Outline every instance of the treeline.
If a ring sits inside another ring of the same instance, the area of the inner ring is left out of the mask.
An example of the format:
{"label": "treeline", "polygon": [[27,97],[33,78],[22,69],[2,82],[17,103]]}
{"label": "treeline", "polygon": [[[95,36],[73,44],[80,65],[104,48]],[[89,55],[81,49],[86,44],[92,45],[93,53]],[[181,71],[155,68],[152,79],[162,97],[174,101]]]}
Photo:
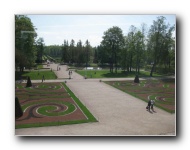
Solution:
{"label": "treeline", "polygon": [[44,46],[44,54],[48,55],[55,58],[56,57],[61,57],[62,52],[61,47],[60,45],[52,45],[48,46]]}
{"label": "treeline", "polygon": [[150,69],[150,75],[151,77],[154,71],[158,71],[162,73],[175,72],[175,36],[172,35],[175,33],[175,25],[170,25],[166,23],[166,18],[161,16],[154,20],[152,25],[148,29],[144,23],[140,28],[138,28],[132,25],[129,30],[128,34],[124,35],[122,30],[118,27],[114,26],[110,28],[103,33],[102,40],[99,46],[95,47],[91,46],[89,41],[87,40],[83,44],[81,40],[77,41],[73,40],[69,41],[65,39],[62,45],[45,46],[43,38],[36,39],[37,35],[34,27],[30,19],[26,16],[20,15],[16,15],[15,18],[15,68],[19,67],[22,72],[24,67],[30,68],[36,63],[42,63],[44,55],[48,55],[54,58],[60,58],[60,62],[61,61],[65,63],[70,63],[74,65],[82,65],[88,66],[92,63],[95,63],[99,65],[105,65],[109,66],[111,72],[117,72],[118,68],[122,68],[125,72],[131,72],[134,68],[137,75],[141,68]]}
{"label": "treeline", "polygon": [[24,68],[28,68],[28,69],[32,68],[35,64],[36,63],[41,63],[44,50],[44,42],[43,38],[41,38],[37,39],[37,34],[35,30],[36,30],[33,24],[30,19],[27,16],[23,15],[16,15],[15,18],[15,68],[17,71],[18,67],[20,71],[23,72]]}
{"label": "treeline", "polygon": [[145,24],[142,24],[140,29],[139,29],[132,25],[129,30],[128,35],[124,36],[122,31],[119,27],[115,26],[111,28],[104,32],[103,39],[100,45],[96,48],[95,53],[95,57],[98,62],[105,63],[109,63],[110,67],[110,72],[117,71],[118,66],[122,67],[122,69],[128,72],[131,72],[133,67],[138,75],[140,68],[150,68],[150,76],[152,76],[153,72],[158,71],[156,72],[164,73],[175,72],[175,37],[172,35],[175,34],[175,25],[170,26],[169,24],[166,24],[166,17],[160,16],[153,23],[148,30]]}
{"label": "treeline", "polygon": [[89,66],[90,65],[88,64],[93,62],[93,49],[90,45],[89,41],[88,40],[83,44],[81,40],[80,39],[77,43],[72,39],[69,44],[68,40],[64,40],[64,42],[60,47],[59,45],[55,45],[45,46],[45,54],[49,55],[55,58],[60,58],[61,62],[73,64],[78,65],[84,65],[84,64]]}
{"label": "treeline", "polygon": [[96,47],[91,47],[88,39],[83,45],[80,39],[76,44],[74,40],[70,40],[70,44],[66,39],[61,46],[46,46],[46,53],[51,56],[59,56],[63,62],[69,63],[73,63],[79,65],[83,64],[87,66],[92,63],[95,63],[99,65],[105,65],[109,66],[111,72],[117,72],[118,67],[121,68],[127,72],[130,72],[135,69],[137,75],[142,67],[150,71],[150,75],[151,77],[154,71],[164,73],[175,72],[175,36],[172,35],[175,34],[175,25],[170,25],[166,23],[166,17],[159,16],[153,23],[149,28],[143,23],[140,28],[138,28],[132,25],[131,26],[127,35],[124,35],[122,30],[119,27],[115,26],[109,29],[103,33],[102,41],[100,45]]}

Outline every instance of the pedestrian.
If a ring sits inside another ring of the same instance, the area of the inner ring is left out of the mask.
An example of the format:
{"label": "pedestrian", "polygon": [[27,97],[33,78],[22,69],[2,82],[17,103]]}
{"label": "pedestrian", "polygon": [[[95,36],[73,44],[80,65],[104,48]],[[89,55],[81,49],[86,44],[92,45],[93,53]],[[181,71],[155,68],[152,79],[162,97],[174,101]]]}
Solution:
{"label": "pedestrian", "polygon": [[71,72],[69,71],[68,75],[69,73],[69,79],[71,79]]}
{"label": "pedestrian", "polygon": [[153,109],[155,101],[154,100],[150,100],[151,106],[151,110],[154,111],[154,107]]}
{"label": "pedestrian", "polygon": [[147,107],[145,108],[150,112],[151,103],[151,99],[150,101],[149,99]]}
{"label": "pedestrian", "polygon": [[45,78],[43,74],[42,78],[42,82],[45,81]]}

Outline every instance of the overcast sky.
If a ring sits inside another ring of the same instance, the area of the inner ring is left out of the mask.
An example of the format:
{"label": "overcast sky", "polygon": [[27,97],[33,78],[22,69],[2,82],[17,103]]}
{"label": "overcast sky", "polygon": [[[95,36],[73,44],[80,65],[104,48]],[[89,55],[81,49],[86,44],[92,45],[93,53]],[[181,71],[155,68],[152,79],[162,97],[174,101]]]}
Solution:
{"label": "overcast sky", "polygon": [[148,28],[153,24],[153,20],[156,20],[158,16],[162,16],[166,17],[166,22],[172,25],[176,24],[176,16],[174,15],[27,15],[31,20],[33,24],[37,29],[38,38],[41,37],[45,40],[44,41],[45,45],[62,45],[64,40],[68,40],[70,44],[71,39],[75,39],[75,45],[80,39],[84,45],[84,43],[88,39],[91,45],[91,46],[95,46],[99,45],[102,40],[103,33],[110,28],[114,26],[119,26],[122,30],[124,35],[127,35],[130,26],[133,25],[138,28],[140,29],[142,23],[146,23]]}

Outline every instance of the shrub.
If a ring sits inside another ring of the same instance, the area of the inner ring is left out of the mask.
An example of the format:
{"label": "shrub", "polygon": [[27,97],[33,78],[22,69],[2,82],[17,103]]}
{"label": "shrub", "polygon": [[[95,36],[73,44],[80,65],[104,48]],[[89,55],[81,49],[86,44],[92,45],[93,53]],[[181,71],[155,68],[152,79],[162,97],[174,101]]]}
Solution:
{"label": "shrub", "polygon": [[27,79],[27,82],[26,87],[31,87],[32,85],[30,78],[29,76]]}
{"label": "shrub", "polygon": [[134,83],[139,83],[139,81],[140,83],[139,78],[137,74],[134,80]]}
{"label": "shrub", "polygon": [[20,118],[23,114],[23,112],[18,99],[19,98],[15,97],[15,118]]}

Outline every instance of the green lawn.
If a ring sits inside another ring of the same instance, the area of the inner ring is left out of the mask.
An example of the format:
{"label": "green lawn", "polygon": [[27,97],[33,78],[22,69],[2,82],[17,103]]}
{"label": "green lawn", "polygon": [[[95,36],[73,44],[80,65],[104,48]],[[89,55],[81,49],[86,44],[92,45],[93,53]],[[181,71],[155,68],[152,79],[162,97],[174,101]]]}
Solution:
{"label": "green lawn", "polygon": [[[86,74],[87,78],[118,78],[131,77],[135,77],[136,74],[135,71],[128,73],[125,72],[121,70],[118,70],[118,73],[110,73],[110,71],[108,70],[77,70],[76,72],[83,76],[85,76]],[[150,72],[145,71],[141,71],[139,75],[139,77],[148,77],[150,76]],[[153,76],[156,77],[160,77],[164,75],[154,73]]]}
{"label": "green lawn", "polygon": [[43,69],[43,65],[42,64],[38,64],[37,67],[39,69]]}
{"label": "green lawn", "polygon": [[32,71],[28,72],[30,71],[24,71],[23,73],[17,72],[15,72],[15,79],[18,80],[20,79],[20,76],[29,76],[31,80],[41,80],[43,75],[44,75],[46,81],[47,78],[47,80],[50,79],[56,79],[57,77],[54,72],[49,70],[50,71]]}
{"label": "green lawn", "polygon": [[[35,85],[34,83],[32,88],[25,88],[25,84],[16,84],[16,95],[19,99],[23,112],[27,109],[28,109],[30,113],[26,114],[28,116],[26,116],[20,120],[18,118],[16,121],[15,127],[16,129],[21,128],[25,128],[51,126],[66,125],[77,124],[82,123],[97,122],[96,118],[92,115],[90,111],[86,108],[70,89],[69,89],[65,83],[36,83]],[[32,113],[36,112],[41,115],[39,120],[37,120],[34,122],[31,120],[39,117]],[[82,113],[87,117],[80,117],[81,115],[77,113],[78,110],[82,111]],[[67,107],[67,109],[61,110],[63,109],[59,109],[59,111],[57,111],[58,105],[63,107]],[[65,120],[68,115],[72,116],[69,120]],[[75,117],[73,118],[72,114],[75,114]],[[45,117],[46,118],[48,119],[44,121]],[[59,118],[56,117],[61,117]]]}
{"label": "green lawn", "polygon": [[135,83],[132,81],[108,81],[104,82],[112,86],[129,94],[142,100],[146,102],[148,102],[150,99],[155,100],[155,106],[156,106],[170,113],[175,113],[175,79],[163,79],[161,80],[144,80],[139,82],[141,83]]}

